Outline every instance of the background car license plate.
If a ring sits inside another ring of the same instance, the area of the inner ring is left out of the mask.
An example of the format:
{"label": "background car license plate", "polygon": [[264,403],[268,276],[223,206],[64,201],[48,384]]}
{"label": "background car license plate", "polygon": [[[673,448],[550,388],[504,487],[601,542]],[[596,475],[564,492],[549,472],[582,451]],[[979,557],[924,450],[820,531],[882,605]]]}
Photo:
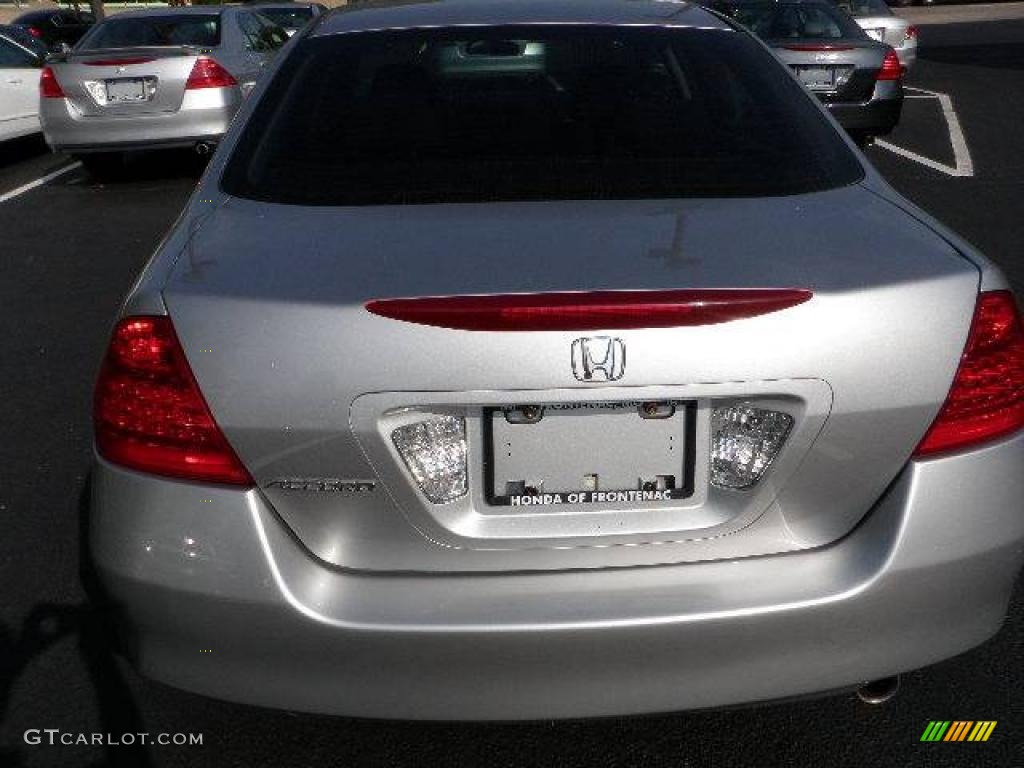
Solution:
{"label": "background car license plate", "polygon": [[828,67],[799,67],[797,70],[798,77],[805,86],[813,90],[832,90],[835,86],[835,78],[836,72],[834,68]]}
{"label": "background car license plate", "polygon": [[488,454],[485,458],[487,502],[495,505],[518,506],[602,503],[635,506],[684,497],[692,493],[692,463],[696,423],[693,404],[677,401],[637,402],[613,403],[575,403],[527,406],[516,409],[489,409],[485,414]]}
{"label": "background car license plate", "polygon": [[107,80],[106,85],[108,103],[143,101],[147,99],[146,81],[142,78]]}

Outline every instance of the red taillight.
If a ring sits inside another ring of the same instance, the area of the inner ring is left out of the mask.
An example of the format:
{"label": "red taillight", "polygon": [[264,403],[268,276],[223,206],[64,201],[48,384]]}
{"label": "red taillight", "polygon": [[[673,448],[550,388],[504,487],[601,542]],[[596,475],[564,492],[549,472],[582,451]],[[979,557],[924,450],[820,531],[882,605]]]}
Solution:
{"label": "red taillight", "polygon": [[804,52],[827,51],[831,52],[836,51],[844,51],[853,50],[854,46],[824,43],[810,43],[806,44],[791,44],[783,46],[786,50]]}
{"label": "red taillight", "polygon": [[231,87],[237,85],[237,81],[225,68],[212,58],[200,56],[196,60],[186,83],[186,90],[209,88]]}
{"label": "red taillight", "polygon": [[30,26],[26,28],[28,33],[32,36],[39,39],[42,35],[41,31],[38,27]]}
{"label": "red taillight", "polygon": [[65,95],[51,67],[47,66],[41,70],[39,85],[40,95],[44,98],[64,98]]}
{"label": "red taillight", "polygon": [[918,30],[916,26],[910,24],[905,31],[905,41],[913,38],[917,38],[918,34]]}
{"label": "red taillight", "polygon": [[921,457],[961,449],[1008,435],[1024,426],[1024,331],[1012,294],[1007,291],[994,291],[980,294],[966,346],[951,389],[940,412],[913,455]]}
{"label": "red taillight", "polygon": [[94,401],[94,422],[97,451],[106,460],[134,470],[190,480],[238,485],[252,485],[253,481],[217,425],[200,391],[169,318],[143,316],[123,319],[116,326],[97,383]]}
{"label": "red taillight", "polygon": [[891,81],[898,80],[904,75],[904,69],[900,62],[896,53],[891,48],[885,54],[882,65],[876,76],[876,80],[883,81]]}
{"label": "red taillight", "polygon": [[129,58],[97,59],[80,62],[88,66],[123,66],[147,63],[154,61],[155,59],[151,57],[133,57]]}
{"label": "red taillight", "polygon": [[774,312],[803,303],[811,298],[811,291],[797,289],[711,289],[707,290],[600,291],[585,293],[556,293],[408,298],[371,301],[365,305],[368,312],[385,317],[419,324],[475,331],[594,330],[710,325]]}

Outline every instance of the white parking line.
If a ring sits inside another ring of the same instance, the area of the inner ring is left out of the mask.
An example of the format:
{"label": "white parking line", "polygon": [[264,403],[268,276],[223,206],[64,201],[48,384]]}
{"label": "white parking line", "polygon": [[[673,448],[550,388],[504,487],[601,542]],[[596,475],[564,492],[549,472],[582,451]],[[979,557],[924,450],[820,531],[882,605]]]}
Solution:
{"label": "white parking line", "polygon": [[0,203],[6,202],[15,198],[50,181],[66,174],[71,171],[81,167],[81,162],[74,162],[70,164],[14,189],[6,193],[0,194]]}
{"label": "white parking line", "polygon": [[957,115],[948,94],[915,87],[906,89],[917,92],[904,98],[931,99],[938,100],[946,123],[954,156],[955,167],[945,164],[884,140],[876,139],[875,145],[937,171],[955,177],[970,177],[974,175],[973,162]]}

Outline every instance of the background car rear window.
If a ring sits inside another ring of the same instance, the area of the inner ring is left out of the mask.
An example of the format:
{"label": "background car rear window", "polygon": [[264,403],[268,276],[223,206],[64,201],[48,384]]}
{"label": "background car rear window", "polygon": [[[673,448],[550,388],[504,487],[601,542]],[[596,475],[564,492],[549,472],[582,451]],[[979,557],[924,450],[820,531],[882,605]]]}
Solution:
{"label": "background car rear window", "polygon": [[737,3],[718,3],[715,7],[745,26],[758,36],[767,40],[785,40],[866,38],[866,34],[846,13],[830,3],[812,3],[741,2]]}
{"label": "background car rear window", "polygon": [[843,10],[853,16],[890,16],[894,15],[885,0],[837,0],[837,5]]}
{"label": "background car rear window", "polygon": [[260,200],[312,205],[353,205],[511,200],[665,198],[700,196],[751,196],[801,193],[849,184],[861,178],[864,169],[812,101],[776,59],[741,32],[537,26],[473,31],[445,30],[351,34],[308,39],[283,64],[246,125],[221,181],[228,193]]}
{"label": "background car rear window", "polygon": [[313,12],[311,7],[299,7],[294,9],[288,8],[258,8],[259,13],[281,27],[287,29],[301,29],[312,18]]}
{"label": "background car rear window", "polygon": [[12,42],[0,36],[0,67],[5,68],[26,68],[39,66],[40,62],[39,58],[34,58],[30,53]]}
{"label": "background car rear window", "polygon": [[84,50],[141,46],[157,46],[190,45],[205,47],[217,46],[220,42],[220,14],[191,15],[153,16],[126,18],[110,18],[94,28],[79,44],[78,50]]}

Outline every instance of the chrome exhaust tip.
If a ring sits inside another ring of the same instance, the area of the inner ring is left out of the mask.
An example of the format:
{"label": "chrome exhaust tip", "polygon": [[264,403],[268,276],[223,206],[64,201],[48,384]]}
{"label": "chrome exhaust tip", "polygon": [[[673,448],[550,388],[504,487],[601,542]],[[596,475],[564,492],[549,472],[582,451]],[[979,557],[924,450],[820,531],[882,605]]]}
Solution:
{"label": "chrome exhaust tip", "polygon": [[893,676],[884,678],[865,683],[857,689],[857,696],[864,702],[868,704],[875,705],[883,704],[893,698],[899,690],[900,682],[900,678],[897,674]]}
{"label": "chrome exhaust tip", "polygon": [[200,142],[195,145],[195,151],[199,156],[203,157],[210,156],[212,149],[210,144],[204,142]]}

